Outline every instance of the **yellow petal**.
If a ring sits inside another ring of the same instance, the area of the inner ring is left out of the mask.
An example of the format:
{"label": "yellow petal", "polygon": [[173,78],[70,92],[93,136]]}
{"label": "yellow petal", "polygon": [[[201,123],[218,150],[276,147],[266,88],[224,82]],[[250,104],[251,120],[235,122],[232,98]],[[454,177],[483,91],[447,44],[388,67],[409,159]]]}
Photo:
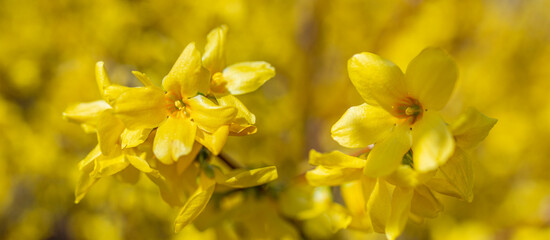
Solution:
{"label": "yellow petal", "polygon": [[217,129],[223,125],[227,125],[233,120],[237,113],[236,108],[229,106],[221,106],[216,104],[206,97],[198,95],[188,100],[189,106],[191,110],[191,118],[196,122],[198,127],[208,132],[212,133],[216,131]]}
{"label": "yellow petal", "polygon": [[335,235],[339,230],[347,228],[350,223],[351,223],[352,219],[347,210],[339,204],[333,203],[328,210],[312,218],[308,219],[303,222],[303,230],[305,234],[308,239],[330,239],[335,237]]}
{"label": "yellow petal", "polygon": [[450,127],[454,136],[456,141],[456,145],[464,149],[471,149],[476,147],[485,138],[496,123],[497,119],[490,118],[484,115],[475,109],[471,108],[459,117],[459,119],[452,123]]}
{"label": "yellow petal", "polygon": [[103,156],[96,160],[96,164],[94,170],[90,175],[91,176],[98,178],[109,176],[113,175],[123,170],[128,167],[129,163],[126,159],[125,156],[122,152],[118,152],[120,153],[115,155],[111,157],[107,157]]}
{"label": "yellow petal", "polygon": [[277,168],[274,166],[270,166],[266,167],[249,170],[243,170],[241,169],[232,171],[226,174],[222,173],[222,171],[218,169],[215,170],[216,182],[221,184],[235,188],[246,188],[261,185],[272,181],[278,178]]}
{"label": "yellow petal", "polygon": [[201,130],[197,130],[196,135],[196,140],[201,144],[207,148],[212,154],[217,155],[220,153],[227,140],[227,138],[229,134],[229,126],[225,125],[220,127],[213,133],[211,133],[205,132]]}
{"label": "yellow petal", "polygon": [[445,106],[449,99],[455,84],[458,74],[457,66],[454,61],[444,50],[437,48],[428,48],[423,51],[409,63],[406,73],[406,81],[407,89],[412,96],[420,101],[424,108],[432,110],[437,110],[441,109]]}
{"label": "yellow petal", "polygon": [[380,106],[390,113],[394,114],[392,106],[398,106],[406,97],[405,85],[404,80],[404,75],[397,65],[373,53],[364,52],[359,54],[355,54],[348,62],[348,71],[350,79],[357,90],[368,105]]}
{"label": "yellow petal", "polygon": [[97,122],[100,114],[104,111],[112,107],[106,102],[102,100],[97,101],[84,103],[80,103],[69,106],[63,113],[64,119],[77,123],[81,124],[85,124],[93,127],[97,126]]}
{"label": "yellow petal", "polygon": [[332,168],[336,167],[345,168],[364,168],[366,161],[362,159],[348,155],[338,151],[334,151],[329,153],[323,154],[316,151],[312,149],[309,154],[309,163],[312,165],[320,165],[326,167]]}
{"label": "yellow petal", "polygon": [[306,178],[311,185],[316,186],[333,186],[340,185],[344,183],[356,180],[361,178],[362,174],[362,169],[350,168],[328,168],[321,166],[317,166],[315,169],[311,170],[306,173]]}
{"label": "yellow petal", "polygon": [[206,206],[210,199],[213,193],[215,186],[215,181],[201,174],[199,185],[199,187],[189,198],[183,207],[182,207],[177,216],[174,223],[176,233],[182,230],[186,226],[194,220],[203,210]]}
{"label": "yellow petal", "polygon": [[228,106],[235,107],[237,110],[237,114],[233,122],[240,124],[255,124],[256,119],[254,114],[249,111],[246,107],[239,99],[232,95],[229,94],[218,98],[217,99],[220,105],[224,106]]}
{"label": "yellow petal", "polygon": [[387,136],[387,138],[380,142],[375,144],[373,148],[370,152],[367,157],[366,165],[364,169],[364,175],[371,177],[378,177],[385,176],[396,170],[401,163],[404,155],[411,147],[411,135],[408,123],[402,123],[394,127],[393,131]]}
{"label": "yellow petal", "polygon": [[126,127],[120,136],[121,138],[121,147],[124,148],[130,148],[135,147],[141,144],[146,141],[149,136],[150,132],[151,134],[152,129],[147,128],[141,129],[137,129],[131,130],[127,128]]}
{"label": "yellow petal", "polygon": [[90,189],[99,179],[90,175],[94,169],[95,165],[95,161],[101,154],[98,144],[79,164],[79,170],[80,172],[78,181],[75,190],[75,204],[78,204],[84,197]]}
{"label": "yellow petal", "polygon": [[102,96],[103,96],[104,89],[108,86],[111,85],[111,81],[109,77],[105,68],[104,63],[103,61],[98,61],[96,64],[95,69],[96,83],[97,81],[99,91]]}
{"label": "yellow petal", "polygon": [[355,181],[346,183],[341,186],[341,194],[346,206],[350,211],[352,215],[364,215],[366,212],[366,202],[365,198],[363,194],[357,194],[362,192],[362,184],[360,180]]}
{"label": "yellow petal", "polygon": [[443,207],[439,201],[435,197],[431,191],[426,187],[421,185],[415,188],[411,203],[411,212],[421,217],[435,218],[443,209]]}
{"label": "yellow petal", "polygon": [[145,74],[138,71],[132,71],[132,74],[137,77],[139,81],[146,87],[155,88],[159,88],[155,85],[154,85],[150,78]]}
{"label": "yellow petal", "polygon": [[225,66],[225,44],[227,31],[228,29],[226,25],[221,25],[210,32],[207,36],[207,41],[204,54],[202,58],[202,63],[205,68],[209,70],[211,74],[222,71]]}
{"label": "yellow petal", "polygon": [[141,157],[131,154],[127,154],[126,157],[130,164],[140,171],[146,173],[150,173],[156,171],[155,169],[151,168],[149,164],[146,160]]}
{"label": "yellow petal", "polygon": [[196,157],[202,148],[202,145],[195,141],[192,148],[191,152],[188,154],[180,157],[177,161],[176,170],[177,168],[177,174],[180,174],[184,172],[191,164],[196,158]]}
{"label": "yellow petal", "polygon": [[100,115],[97,128],[97,133],[98,143],[100,147],[101,151],[103,155],[108,156],[112,154],[116,151],[121,149],[120,140],[120,136],[125,128],[123,123],[117,118],[115,116],[109,109],[108,111],[105,111]]}
{"label": "yellow petal", "polygon": [[110,86],[105,86],[103,93],[103,99],[113,106],[120,95],[132,88],[124,86],[118,85],[108,85]]}
{"label": "yellow petal", "polygon": [[418,185],[425,183],[434,177],[436,170],[428,172],[421,173],[413,169],[411,166],[402,164],[397,169],[397,170],[385,178],[388,182],[394,185],[402,187],[415,187]]}
{"label": "yellow petal", "polygon": [[243,62],[232,65],[224,69],[223,74],[223,78],[227,83],[226,87],[229,92],[234,95],[238,95],[248,93],[257,90],[261,86],[268,80],[275,76],[275,70],[269,63],[261,61],[255,62]]}
{"label": "yellow petal", "polygon": [[183,98],[195,96],[198,92],[205,93],[208,91],[209,85],[209,75],[207,70],[202,67],[201,53],[196,48],[194,43],[190,43],[183,51],[170,71],[165,77],[162,82],[162,86],[167,92],[175,94],[178,96]]}
{"label": "yellow petal", "polygon": [[455,142],[448,127],[439,114],[433,111],[428,111],[423,113],[423,117],[412,126],[412,138],[413,143],[412,147],[413,155],[414,168],[421,172],[425,172],[433,170],[445,163],[453,153],[455,148]]}
{"label": "yellow petal", "polygon": [[410,188],[406,188],[396,187],[393,192],[391,204],[391,213],[390,217],[386,226],[386,235],[388,239],[393,240],[397,238],[402,232],[406,224],[410,210],[412,195],[413,197],[413,190]]}
{"label": "yellow petal", "polygon": [[383,109],[377,106],[372,106],[365,103],[361,105],[349,108],[338,121],[333,126],[331,130],[332,138],[344,147],[352,148],[367,147],[367,146],[383,139],[391,129],[396,121],[396,119]]}
{"label": "yellow petal", "polygon": [[180,157],[188,154],[191,152],[195,138],[196,132],[196,125],[188,118],[176,116],[171,116],[159,125],[153,144],[153,150],[156,157],[164,164],[171,164]]}
{"label": "yellow petal", "polygon": [[114,107],[117,117],[123,121],[127,128],[131,129],[154,128],[158,126],[168,115],[164,94],[163,92],[156,89],[144,87],[132,88],[120,95]]}
{"label": "yellow petal", "polygon": [[456,148],[455,152],[448,162],[439,168],[436,176],[429,180],[426,184],[429,188],[440,193],[458,198],[470,202],[473,200],[473,171],[471,159],[468,157],[466,152],[460,148]]}
{"label": "yellow petal", "polygon": [[367,210],[369,215],[371,219],[372,225],[374,231],[380,233],[384,233],[385,231],[386,224],[390,216],[391,210],[391,199],[389,191],[387,184],[384,180],[378,179],[373,191],[367,203]]}

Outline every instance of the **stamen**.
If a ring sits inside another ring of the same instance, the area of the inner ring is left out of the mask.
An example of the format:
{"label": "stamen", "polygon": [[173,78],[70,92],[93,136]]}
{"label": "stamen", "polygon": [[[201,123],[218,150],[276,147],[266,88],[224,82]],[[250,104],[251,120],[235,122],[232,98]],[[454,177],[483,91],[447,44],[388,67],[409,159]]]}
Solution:
{"label": "stamen", "polygon": [[410,116],[415,115],[421,112],[421,110],[419,106],[413,105],[414,106],[410,106],[406,108],[405,113],[406,115]]}
{"label": "stamen", "polygon": [[175,107],[179,110],[181,110],[185,108],[185,105],[182,100],[179,100],[175,101]]}

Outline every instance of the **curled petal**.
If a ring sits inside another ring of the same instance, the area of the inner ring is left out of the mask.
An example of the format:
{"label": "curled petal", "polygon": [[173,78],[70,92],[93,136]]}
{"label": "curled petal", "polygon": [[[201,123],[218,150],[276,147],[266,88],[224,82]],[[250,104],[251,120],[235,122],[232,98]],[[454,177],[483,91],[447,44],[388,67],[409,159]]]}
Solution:
{"label": "curled petal", "polygon": [[386,226],[386,236],[391,240],[395,239],[402,233],[407,221],[410,209],[412,196],[413,196],[413,190],[410,188],[406,188],[396,187],[393,193],[391,203],[391,213],[390,217]]}
{"label": "curled petal", "polygon": [[374,188],[371,194],[367,203],[367,210],[371,220],[372,226],[374,231],[380,233],[384,233],[387,222],[390,216],[391,210],[391,198],[387,184],[384,180],[378,179]]}
{"label": "curled petal", "polygon": [[169,93],[173,93],[182,98],[191,97],[197,95],[197,93],[207,93],[209,86],[209,75],[207,70],[202,67],[201,53],[195,48],[195,43],[190,43],[183,51],[170,71],[167,76],[163,79],[162,84],[163,88]]}
{"label": "curled petal", "polygon": [[222,173],[222,171],[218,169],[215,170],[216,181],[217,183],[236,188],[246,188],[261,185],[272,181],[278,178],[277,168],[274,166],[265,167],[249,170],[235,170],[231,172],[226,174]]}
{"label": "curled petal", "polygon": [[89,126],[96,127],[98,119],[100,114],[104,111],[112,107],[106,102],[102,100],[97,101],[84,103],[80,103],[69,106],[63,113],[63,118],[70,121],[81,124],[85,124]]}
{"label": "curled petal", "polygon": [[131,130],[127,128],[122,132],[121,136],[121,147],[124,148],[130,148],[135,147],[145,142],[149,136],[150,132],[153,130],[148,128]]}
{"label": "curled petal", "polygon": [[227,138],[229,134],[229,127],[226,125],[219,127],[214,133],[210,133],[199,130],[196,133],[196,140],[201,144],[207,148],[212,154],[217,155],[220,153],[227,140]]}
{"label": "curled petal", "polygon": [[344,147],[353,148],[365,147],[381,140],[388,134],[396,121],[397,120],[381,107],[369,105],[367,103],[349,108],[340,119],[333,126],[331,130],[332,138]]}
{"label": "curled petal", "polygon": [[198,95],[188,100],[189,106],[191,109],[191,117],[196,123],[198,127],[208,132],[213,133],[221,126],[230,124],[235,117],[237,113],[236,107],[226,106],[221,106],[216,104],[206,97]]}
{"label": "curled petal", "polygon": [[443,209],[442,205],[428,188],[424,186],[419,186],[414,189],[413,197],[411,203],[411,213],[415,214],[421,217],[434,218],[438,216]]}
{"label": "curled petal", "polygon": [[404,77],[403,73],[397,65],[373,53],[364,52],[359,54],[355,54],[348,62],[348,70],[349,76],[353,84],[366,103],[370,105],[380,106],[390,113],[394,114],[393,106],[398,106],[407,97],[405,87]]}
{"label": "curled petal", "polygon": [[306,178],[311,185],[316,186],[333,186],[340,185],[344,183],[356,180],[361,178],[362,174],[362,169],[352,168],[328,168],[321,166],[317,166],[315,169],[311,170],[306,173]]}
{"label": "curled petal", "polygon": [[226,87],[229,92],[234,95],[238,95],[248,93],[257,90],[261,86],[268,80],[275,76],[275,70],[269,63],[261,61],[256,62],[243,62],[232,65],[223,70],[223,79],[227,82]]}
{"label": "curled petal", "polygon": [[169,116],[165,121],[161,123],[154,138],[153,149],[155,155],[163,164],[171,164],[177,160],[178,158],[191,152],[195,138],[197,128],[194,122],[190,121],[189,118],[177,116]]}
{"label": "curled petal", "polygon": [[414,168],[421,172],[425,172],[433,170],[445,163],[453,153],[455,148],[455,142],[451,133],[446,124],[438,113],[431,111],[424,112],[424,113],[422,118],[414,124],[412,131],[412,139],[413,143],[412,148],[413,154]]}
{"label": "curled petal", "polygon": [[458,146],[464,149],[472,149],[476,147],[485,138],[496,123],[497,119],[490,118],[484,115],[475,109],[471,108],[465,113],[460,116],[459,119],[452,123],[450,127],[455,138],[457,146]]}
{"label": "curled petal", "polygon": [[199,185],[198,189],[191,195],[183,207],[182,207],[177,216],[174,223],[176,233],[182,230],[186,226],[190,223],[203,211],[210,199],[213,193],[215,186],[215,181],[207,177],[203,174],[201,174]]}
{"label": "curled petal", "polygon": [[329,153],[323,154],[316,151],[312,149],[309,154],[309,163],[312,165],[318,165],[331,168],[337,167],[344,168],[363,168],[367,162],[363,159],[362,159],[348,155],[338,151],[334,151]]}
{"label": "curled petal", "polygon": [[225,44],[227,31],[228,29],[226,25],[221,25],[210,32],[207,36],[207,41],[204,54],[202,58],[202,63],[205,68],[209,70],[211,74],[222,71],[225,66]]}
{"label": "curled petal", "polygon": [[420,101],[424,108],[436,110],[442,109],[448,102],[458,76],[458,70],[454,61],[446,52],[439,48],[428,48],[423,51],[409,63],[405,76],[407,89],[411,95]]}
{"label": "curled petal", "polygon": [[447,161],[447,163],[440,167],[435,176],[429,180],[426,184],[429,188],[442,194],[458,198],[470,202],[473,200],[473,171],[471,159],[468,157],[466,152],[460,148],[456,148],[454,155]]}
{"label": "curled petal", "polygon": [[100,115],[97,128],[97,133],[98,143],[100,147],[102,154],[106,156],[110,155],[116,151],[121,149],[120,141],[120,137],[125,128],[123,123],[117,118],[115,116],[109,109],[108,111],[105,111]]}
{"label": "curled petal", "polygon": [[364,170],[365,175],[372,177],[379,177],[388,175],[397,169],[401,163],[404,155],[411,147],[411,133],[408,124],[403,123],[396,126],[386,139],[380,142],[375,144],[373,148],[367,157],[367,161]]}
{"label": "curled petal", "polygon": [[98,61],[96,64],[95,69],[96,83],[97,81],[99,91],[102,96],[105,88],[111,85],[111,81],[109,77],[105,68],[104,63],[103,61]]}
{"label": "curled petal", "polygon": [[132,88],[121,94],[118,98],[114,106],[114,109],[117,117],[123,121],[127,128],[131,129],[154,128],[158,126],[168,115],[164,93],[157,89],[145,87],[138,88]]}

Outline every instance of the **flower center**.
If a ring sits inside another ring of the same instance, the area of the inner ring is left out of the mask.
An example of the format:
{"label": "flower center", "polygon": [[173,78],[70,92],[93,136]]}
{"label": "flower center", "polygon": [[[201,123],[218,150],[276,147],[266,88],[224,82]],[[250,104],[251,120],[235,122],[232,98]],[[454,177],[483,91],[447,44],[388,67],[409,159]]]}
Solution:
{"label": "flower center", "polygon": [[185,109],[185,105],[182,100],[179,100],[175,101],[175,107],[179,110],[183,110]]}
{"label": "flower center", "polygon": [[407,119],[411,125],[415,123],[418,119],[422,117],[424,109],[418,100],[412,98],[408,98],[401,104],[403,105],[398,106],[396,110],[400,118],[405,119]]}

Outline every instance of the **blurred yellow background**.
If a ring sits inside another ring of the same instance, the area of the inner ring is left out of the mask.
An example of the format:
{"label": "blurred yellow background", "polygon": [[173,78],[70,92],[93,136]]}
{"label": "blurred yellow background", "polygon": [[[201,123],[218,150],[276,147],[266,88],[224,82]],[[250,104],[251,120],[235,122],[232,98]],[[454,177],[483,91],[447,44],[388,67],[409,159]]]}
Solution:
{"label": "blurred yellow background", "polygon": [[[472,204],[440,196],[446,207],[442,215],[423,224],[409,223],[401,239],[550,239],[550,100],[550,0],[367,0],[323,1],[319,0],[275,1],[234,0],[174,1],[140,1],[0,0],[0,239],[195,239],[199,236],[213,237],[211,232],[198,233],[191,227],[174,236],[170,229],[175,212],[162,201],[155,186],[144,177],[134,186],[112,179],[101,180],[81,203],[74,205],[73,191],[77,178],[77,164],[96,144],[95,134],[84,134],[78,125],[62,120],[62,111],[72,103],[99,99],[94,76],[94,63],[103,60],[114,82],[133,86],[139,84],[130,71],[137,70],[148,74],[158,85],[187,43],[195,41],[202,50],[206,34],[215,27],[225,23],[229,28],[227,43],[227,63],[262,60],[269,62],[277,69],[277,75],[257,91],[240,98],[257,117],[258,134],[229,139],[224,152],[250,166],[266,164],[277,164],[282,185],[308,169],[307,154],[311,148],[320,151],[343,150],[330,136],[330,128],[348,108],[363,102],[347,76],[346,63],[353,54],[366,51],[375,53],[394,62],[402,68],[425,47],[436,46],[446,49],[456,60],[460,71],[457,87],[444,112],[445,120],[453,120],[462,110],[472,107],[499,121],[475,155],[475,196]],[[341,233],[339,238],[352,238],[354,233]]]}

